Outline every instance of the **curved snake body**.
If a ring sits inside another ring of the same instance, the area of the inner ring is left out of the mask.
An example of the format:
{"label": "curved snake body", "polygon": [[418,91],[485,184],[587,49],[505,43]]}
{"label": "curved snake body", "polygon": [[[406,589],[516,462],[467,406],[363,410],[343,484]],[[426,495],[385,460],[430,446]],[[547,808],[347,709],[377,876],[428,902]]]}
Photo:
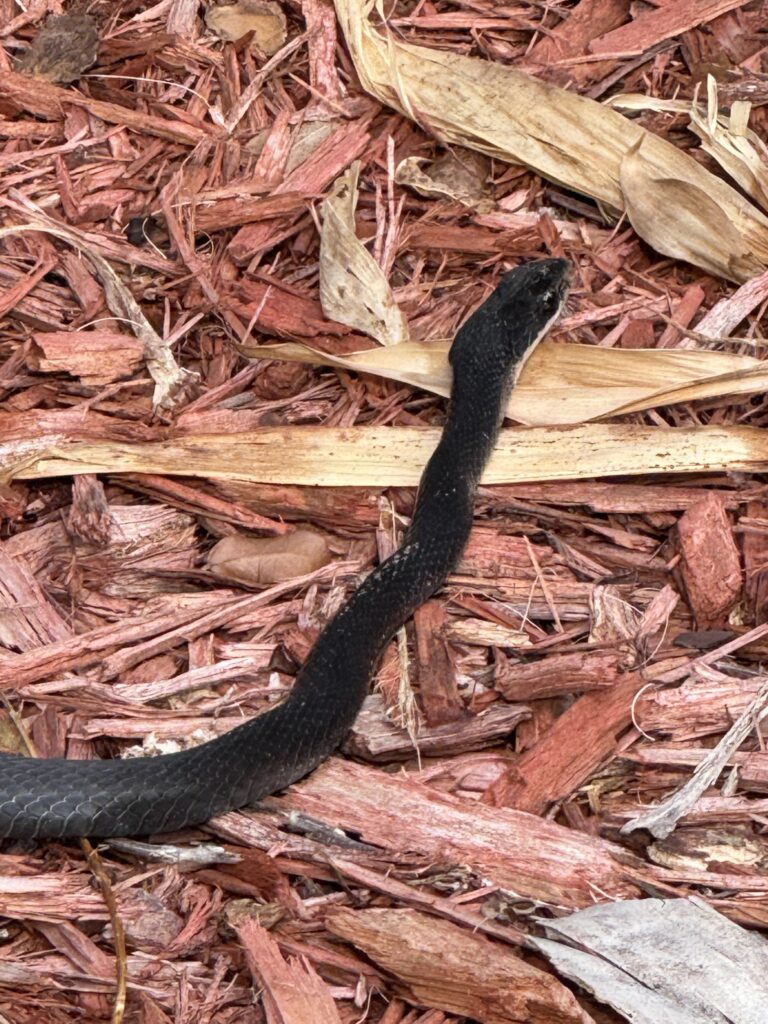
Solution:
{"label": "curved snake body", "polygon": [[352,724],[367,693],[372,673],[387,642],[412,612],[442,584],[460,556],[471,528],[475,488],[497,437],[510,387],[527,355],[557,317],[565,297],[570,266],[564,260],[550,259],[526,264],[507,274],[494,292],[458,332],[450,352],[454,381],[448,417],[439,443],[422,476],[412,522],[399,549],[372,572],[321,634],[283,704],[210,742],[179,753],[142,759],[87,761],[0,756],[0,837],[55,837],[136,835],[163,832],[202,822],[220,812],[248,805],[306,775],[337,748]]}

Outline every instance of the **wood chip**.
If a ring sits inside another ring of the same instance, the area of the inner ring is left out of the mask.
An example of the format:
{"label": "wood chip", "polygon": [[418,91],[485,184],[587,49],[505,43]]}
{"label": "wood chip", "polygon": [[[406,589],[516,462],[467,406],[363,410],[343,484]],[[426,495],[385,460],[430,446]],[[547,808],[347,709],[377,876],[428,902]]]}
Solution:
{"label": "wood chip", "polygon": [[542,1024],[547,1022],[588,1024],[592,1021],[567,989],[550,976],[480,936],[474,936],[446,921],[438,921],[412,910],[342,910],[334,913],[327,921],[331,931],[350,941],[397,979],[398,992],[413,1004],[441,1009],[486,1024]]}

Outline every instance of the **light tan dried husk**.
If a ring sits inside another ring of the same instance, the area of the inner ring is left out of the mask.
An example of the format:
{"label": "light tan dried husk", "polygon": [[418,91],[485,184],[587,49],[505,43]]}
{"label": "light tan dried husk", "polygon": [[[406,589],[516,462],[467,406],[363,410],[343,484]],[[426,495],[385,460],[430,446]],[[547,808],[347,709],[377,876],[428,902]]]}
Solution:
{"label": "light tan dried husk", "polygon": [[[438,428],[357,426],[353,428],[285,426],[235,434],[194,434],[167,441],[128,444],[114,441],[65,442],[60,436],[35,438],[0,445],[1,482],[88,473],[155,473],[283,484],[369,487],[416,486],[426,461],[441,437]],[[522,427],[503,430],[482,480],[485,484],[671,473],[740,471],[763,472],[768,468],[768,432],[756,427],[657,428],[626,424],[589,424],[569,427]]]}
{"label": "light tan dried husk", "polygon": [[[768,386],[768,365],[752,357],[712,351],[668,349],[650,350],[623,350],[557,343],[546,339],[530,356],[506,407],[509,418],[528,425],[574,424],[684,401],[765,391]],[[447,359],[449,343],[410,343],[335,357],[299,343],[240,346],[243,353],[255,358],[273,358],[328,365],[379,375],[447,396],[450,392],[451,375]]]}
{"label": "light tan dried husk", "polygon": [[451,52],[407,44],[370,25],[369,16],[375,6],[380,13],[380,0],[334,0],[340,23],[363,87],[382,101],[405,114],[447,143],[473,148],[492,157],[529,166],[544,177],[590,196],[615,211],[625,211],[639,234],[661,253],[693,263],[719,276],[742,282],[768,265],[768,219],[727,184],[711,174],[688,155],[604,105],[536,79],[512,68]]}
{"label": "light tan dried husk", "polygon": [[320,297],[323,310],[327,317],[374,337],[385,347],[409,340],[407,321],[395,301],[385,276],[375,260],[355,234],[354,214],[357,202],[359,162],[355,162],[335,183],[331,195],[323,204],[323,221],[320,250]]}
{"label": "light tan dried husk", "polygon": [[651,110],[690,114],[691,130],[701,139],[702,149],[710,155],[742,189],[764,208],[768,208],[768,150],[759,135],[747,126],[751,105],[743,100],[733,103],[729,116],[720,114],[716,79],[710,74],[707,78],[707,98],[706,109],[699,104],[698,87],[692,102],[677,100],[668,100],[636,94],[627,94],[611,98],[610,105],[616,108],[632,110]]}

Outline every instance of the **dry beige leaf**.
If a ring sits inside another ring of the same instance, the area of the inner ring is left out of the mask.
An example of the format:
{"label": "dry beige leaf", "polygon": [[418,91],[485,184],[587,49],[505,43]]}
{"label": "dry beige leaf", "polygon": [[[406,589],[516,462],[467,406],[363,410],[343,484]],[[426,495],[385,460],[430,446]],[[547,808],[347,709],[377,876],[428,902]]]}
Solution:
{"label": "dry beige leaf", "polygon": [[313,530],[298,529],[291,533],[272,537],[253,537],[237,533],[223,538],[211,550],[208,557],[208,568],[218,577],[250,585],[259,584],[271,584],[306,575],[331,561],[331,554],[325,538]]}
{"label": "dry beige leaf", "polygon": [[[468,147],[502,160],[525,164],[547,178],[590,196],[617,212],[632,209],[634,226],[651,246],[727,278],[742,281],[768,264],[768,219],[733,189],[667,141],[648,132],[610,108],[497,63],[405,43],[383,30],[374,30],[368,19],[374,7],[381,13],[381,0],[335,0],[336,11],[364,89],[419,123],[444,142]],[[630,152],[633,164],[624,166]]]}
{"label": "dry beige leaf", "polygon": [[257,49],[270,56],[275,53],[286,43],[287,24],[284,12],[278,3],[267,0],[239,0],[234,4],[213,6],[208,8],[205,15],[206,26],[220,38],[226,41],[234,42],[253,31],[252,48]]}
{"label": "dry beige leaf", "polygon": [[292,136],[290,149],[285,168],[285,175],[289,174],[308,159],[317,147],[327,139],[340,125],[340,120],[329,119],[301,123]]}
{"label": "dry beige leaf", "polygon": [[[337,129],[341,123],[339,119],[306,121],[299,125],[292,131],[289,151],[283,174],[288,175],[310,157],[316,148],[320,145]],[[271,133],[272,128],[266,128],[256,134],[243,145],[243,150],[255,157],[260,156]]]}
{"label": "dry beige leaf", "polygon": [[371,349],[343,356],[326,353],[299,342],[292,342],[264,345],[248,342],[237,347],[243,354],[255,359],[271,358],[305,363],[313,365],[329,365],[393,379],[446,396],[450,394],[451,374],[447,358],[449,344],[437,342],[430,344],[407,341],[396,345]]}
{"label": "dry beige leaf", "polygon": [[356,235],[354,217],[357,200],[359,165],[357,160],[335,183],[331,195],[323,204],[323,222],[320,251],[320,297],[324,313],[329,318],[361,331],[376,339],[383,345],[393,345],[409,340],[407,321],[395,301],[382,270]]}
{"label": "dry beige leaf", "polygon": [[[133,444],[110,441],[65,442],[60,434],[0,444],[1,482],[90,473],[154,473],[297,485],[374,487],[416,486],[426,461],[439,440],[440,430],[420,427],[287,427],[232,434],[194,434],[167,441]],[[482,480],[487,484],[667,473],[742,471],[765,472],[768,467],[768,431],[747,426],[676,428],[643,427],[633,424],[591,424],[580,426],[503,429]]]}
{"label": "dry beige leaf", "polygon": [[607,102],[611,107],[635,111],[649,110],[689,114],[691,119],[691,129],[701,140],[703,149],[750,195],[763,207],[768,207],[768,149],[758,134],[748,127],[751,105],[744,101],[735,101],[728,116],[719,113],[717,82],[710,74],[707,78],[707,99],[706,110],[699,105],[698,88],[692,102],[685,100],[673,100],[636,94],[625,94],[612,97]]}
{"label": "dry beige leaf", "polygon": [[[685,350],[625,350],[561,344],[548,340],[541,343],[528,360],[507,405],[506,416],[526,425],[572,424],[694,399],[760,392],[768,389],[768,366],[754,357],[711,351]],[[449,343],[409,343],[342,356],[333,356],[299,343],[242,346],[242,352],[254,358],[275,358],[330,365],[386,377],[446,396],[450,394],[451,376],[447,358]]]}
{"label": "dry beige leaf", "polygon": [[620,180],[626,203],[626,212],[635,231],[643,238],[650,239],[657,250],[665,255],[689,261],[715,275],[741,282],[761,272],[764,266],[755,255],[731,210],[722,202],[709,181],[702,180],[699,169],[690,175],[689,157],[679,152],[680,160],[667,160],[662,163],[647,158],[645,153],[646,139],[641,137],[621,161]]}
{"label": "dry beige leaf", "polygon": [[750,104],[740,100],[733,104],[728,119],[718,114],[717,82],[711,74],[707,78],[707,106],[704,112],[698,105],[698,91],[694,98],[691,110],[691,127],[701,140],[702,149],[714,158],[733,180],[764,208],[768,208],[768,150],[760,137],[748,127]]}

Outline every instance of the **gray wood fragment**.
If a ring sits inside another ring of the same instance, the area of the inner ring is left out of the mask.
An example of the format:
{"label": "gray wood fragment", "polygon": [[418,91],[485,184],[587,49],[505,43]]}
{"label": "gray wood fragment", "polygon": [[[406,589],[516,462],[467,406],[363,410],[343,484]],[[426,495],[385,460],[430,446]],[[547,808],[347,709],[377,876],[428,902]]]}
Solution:
{"label": "gray wood fragment", "polygon": [[602,904],[554,921],[541,921],[548,938],[530,940],[560,973],[576,982],[635,1024],[762,1024],[768,1019],[768,943],[759,935],[742,928],[697,899],[662,900],[646,899]]}

